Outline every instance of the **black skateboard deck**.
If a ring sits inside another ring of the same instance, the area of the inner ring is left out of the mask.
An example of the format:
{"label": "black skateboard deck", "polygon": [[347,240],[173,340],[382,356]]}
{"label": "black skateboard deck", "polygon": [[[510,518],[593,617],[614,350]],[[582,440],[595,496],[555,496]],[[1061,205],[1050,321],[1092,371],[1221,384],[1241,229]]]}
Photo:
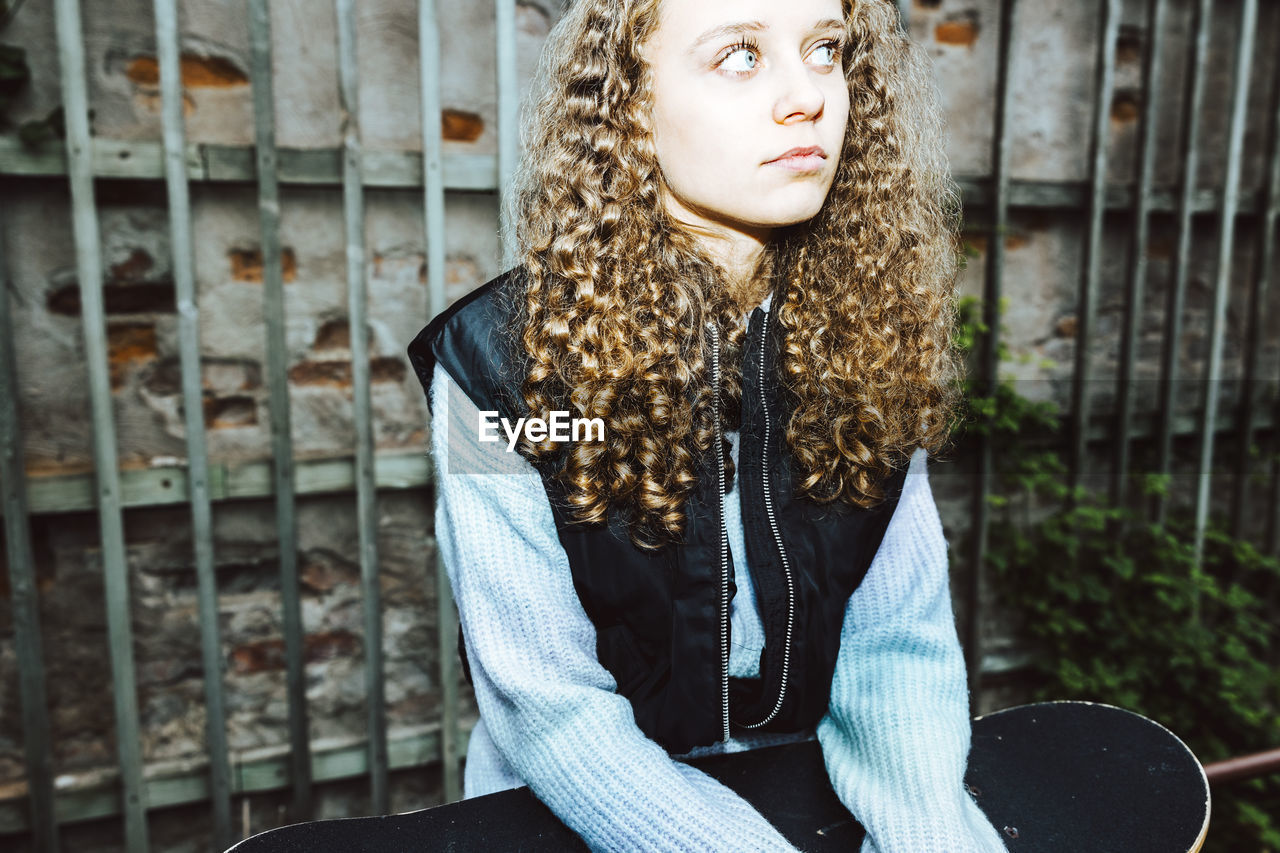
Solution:
{"label": "black skateboard deck", "polygon": [[[1167,729],[1136,714],[1109,706],[1076,701],[1021,706],[976,719],[973,725],[973,745],[965,784],[1013,853],[1196,853],[1203,843],[1208,826],[1209,790],[1202,767],[1187,747]],[[265,831],[230,848],[238,853],[428,853],[435,851],[518,851],[532,853],[588,849],[526,787],[402,815],[317,821]],[[817,741],[800,743],[690,761],[740,794],[765,816],[799,849],[813,853],[857,850],[864,832],[829,786]]]}

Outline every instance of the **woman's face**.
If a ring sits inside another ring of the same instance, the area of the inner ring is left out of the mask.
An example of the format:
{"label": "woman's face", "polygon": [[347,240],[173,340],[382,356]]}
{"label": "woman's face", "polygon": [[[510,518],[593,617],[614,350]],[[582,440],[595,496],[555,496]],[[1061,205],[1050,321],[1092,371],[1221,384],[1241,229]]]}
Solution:
{"label": "woman's face", "polygon": [[841,150],[850,105],[840,57],[845,36],[841,0],[661,0],[658,27],[643,51],[651,69],[653,90],[652,131],[663,176],[667,209],[682,223],[716,232],[725,228],[756,234],[809,219],[819,211],[831,186]]}

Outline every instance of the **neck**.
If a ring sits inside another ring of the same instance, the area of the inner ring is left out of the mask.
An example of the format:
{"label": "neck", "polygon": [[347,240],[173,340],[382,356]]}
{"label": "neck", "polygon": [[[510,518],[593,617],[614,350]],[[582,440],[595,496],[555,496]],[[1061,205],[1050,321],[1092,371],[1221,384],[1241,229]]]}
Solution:
{"label": "neck", "polygon": [[757,274],[765,244],[763,239],[738,232],[729,232],[722,239],[711,241],[703,239],[702,244],[703,248],[727,274],[726,283],[731,299],[744,311],[749,310],[761,301],[768,289],[768,282],[766,278]]}
{"label": "neck", "polygon": [[666,199],[668,210],[677,221],[694,236],[700,247],[726,274],[726,286],[731,299],[744,311],[750,310],[762,301],[769,289],[768,277],[758,275],[757,271],[766,246],[773,233],[773,228],[742,225],[729,225],[701,215],[679,203],[667,192]]}

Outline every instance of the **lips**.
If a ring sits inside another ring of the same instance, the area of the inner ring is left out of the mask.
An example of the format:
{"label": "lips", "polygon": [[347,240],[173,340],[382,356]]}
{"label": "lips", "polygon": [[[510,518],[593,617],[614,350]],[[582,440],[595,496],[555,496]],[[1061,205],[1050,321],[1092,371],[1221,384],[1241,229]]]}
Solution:
{"label": "lips", "polygon": [[776,165],[790,170],[802,172],[816,171],[821,169],[827,157],[825,150],[818,146],[810,146],[793,148],[778,157],[766,162],[765,165]]}

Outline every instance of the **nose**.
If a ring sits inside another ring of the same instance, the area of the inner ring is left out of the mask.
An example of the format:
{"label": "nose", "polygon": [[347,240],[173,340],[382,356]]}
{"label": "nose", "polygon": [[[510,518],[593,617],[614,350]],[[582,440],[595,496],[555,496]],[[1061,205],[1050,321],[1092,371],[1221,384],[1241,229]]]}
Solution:
{"label": "nose", "polygon": [[773,119],[780,124],[791,124],[802,121],[813,121],[822,114],[826,97],[814,78],[814,73],[801,59],[795,61],[785,63],[785,67],[778,69],[779,91],[773,107]]}

